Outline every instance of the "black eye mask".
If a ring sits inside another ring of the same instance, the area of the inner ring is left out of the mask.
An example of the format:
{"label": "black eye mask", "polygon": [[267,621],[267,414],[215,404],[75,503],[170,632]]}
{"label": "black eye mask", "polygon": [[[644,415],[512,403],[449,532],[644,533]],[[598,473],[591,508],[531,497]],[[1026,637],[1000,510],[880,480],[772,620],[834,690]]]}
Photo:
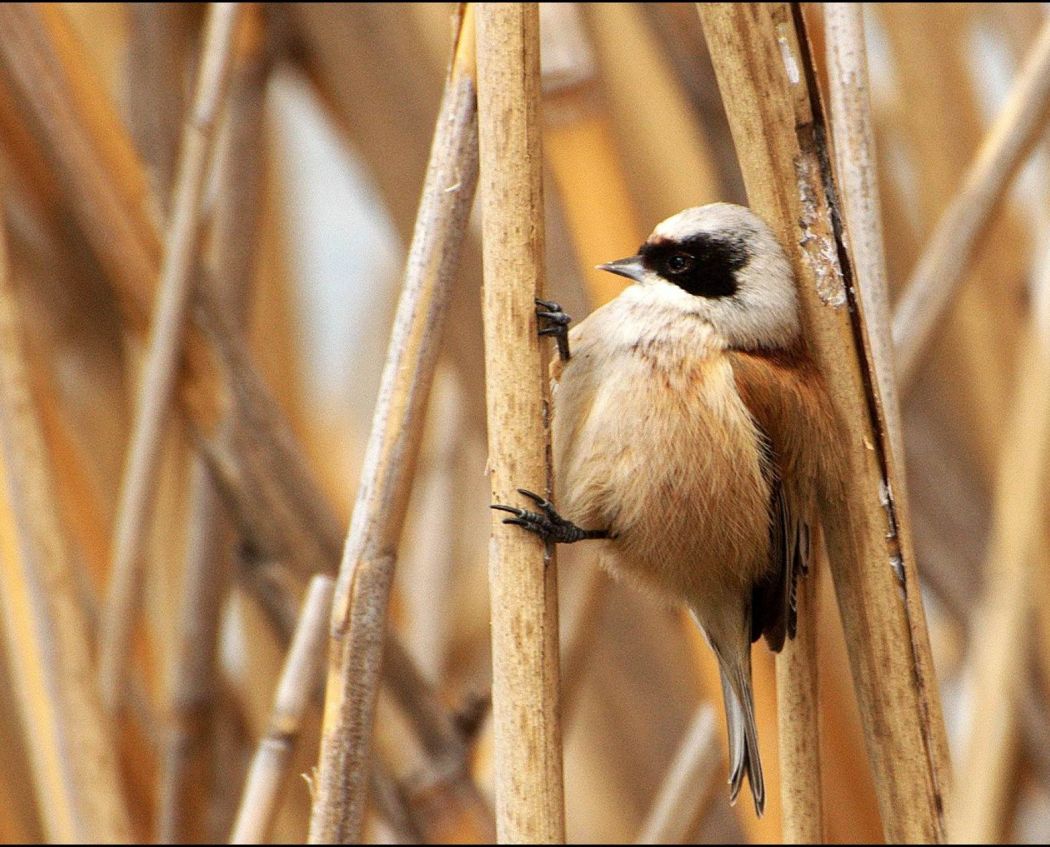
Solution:
{"label": "black eye mask", "polygon": [[742,242],[734,239],[718,238],[705,233],[680,241],[660,239],[643,244],[639,251],[644,266],[692,295],[710,298],[732,297],[738,289],[737,273],[747,265],[750,256]]}

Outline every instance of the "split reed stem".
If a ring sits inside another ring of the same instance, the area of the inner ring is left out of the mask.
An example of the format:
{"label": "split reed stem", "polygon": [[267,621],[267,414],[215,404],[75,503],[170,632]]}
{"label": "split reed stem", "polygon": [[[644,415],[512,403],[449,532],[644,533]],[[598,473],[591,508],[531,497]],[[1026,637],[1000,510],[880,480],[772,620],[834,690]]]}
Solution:
{"label": "split reed stem", "polygon": [[948,778],[947,747],[902,487],[878,396],[878,381],[870,356],[862,318],[855,324],[850,314],[864,315],[863,302],[853,297],[849,254],[832,213],[838,202],[828,170],[824,120],[800,11],[785,4],[700,4],[700,13],[752,209],[768,222],[787,250],[797,279],[808,346],[825,381],[838,423],[837,442],[826,445],[829,457],[839,451],[843,465],[821,494],[822,516],[886,839],[937,843],[944,838],[943,807]]}

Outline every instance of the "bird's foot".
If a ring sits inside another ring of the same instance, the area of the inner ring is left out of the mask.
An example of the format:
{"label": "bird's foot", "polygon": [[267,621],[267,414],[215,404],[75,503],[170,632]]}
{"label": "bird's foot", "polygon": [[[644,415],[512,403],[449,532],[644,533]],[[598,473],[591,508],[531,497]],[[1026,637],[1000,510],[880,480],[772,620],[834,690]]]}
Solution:
{"label": "bird's foot", "polygon": [[559,304],[551,301],[536,299],[536,313],[540,326],[538,333],[541,336],[553,336],[556,340],[560,358],[563,362],[570,358],[568,331],[571,317],[564,312]]}
{"label": "bird's foot", "polygon": [[504,519],[503,523],[519,526],[539,536],[547,543],[574,543],[582,540],[607,538],[611,537],[609,530],[586,530],[579,527],[572,522],[561,517],[549,501],[530,491],[523,489],[517,489],[519,493],[533,500],[542,512],[534,512],[511,506],[500,504],[493,504],[490,508],[511,513],[515,517]]}

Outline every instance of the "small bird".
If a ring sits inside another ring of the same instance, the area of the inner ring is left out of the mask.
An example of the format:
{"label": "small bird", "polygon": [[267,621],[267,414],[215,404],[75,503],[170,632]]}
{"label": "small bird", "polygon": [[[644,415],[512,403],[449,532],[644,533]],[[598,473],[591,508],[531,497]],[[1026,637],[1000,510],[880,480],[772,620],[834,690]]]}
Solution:
{"label": "small bird", "polygon": [[765,793],[755,722],[751,675],[751,644],[763,636],[775,652],[796,632],[796,582],[807,570],[818,489],[836,445],[830,404],[822,378],[808,355],[802,336],[796,288],[790,263],[769,227],[746,207],[717,203],[685,210],[659,224],[635,256],[598,266],[635,282],[573,328],[557,303],[536,301],[541,334],[558,337],[560,357],[552,363],[554,504],[520,488],[534,510],[496,503],[493,507],[514,514],[506,520],[557,544],[596,539],[604,546],[600,560],[610,572],[689,610],[718,658],[728,727],[731,801],[735,801],[747,773],[757,814],[762,815]]}

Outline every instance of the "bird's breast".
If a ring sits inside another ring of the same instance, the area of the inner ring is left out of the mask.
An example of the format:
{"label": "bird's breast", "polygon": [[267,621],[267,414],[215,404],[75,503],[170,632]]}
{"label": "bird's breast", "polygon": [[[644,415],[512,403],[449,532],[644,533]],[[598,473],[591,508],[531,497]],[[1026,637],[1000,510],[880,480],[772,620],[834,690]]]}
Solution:
{"label": "bird's breast", "polygon": [[610,528],[617,536],[611,547],[618,569],[672,597],[724,591],[754,577],[768,560],[769,488],[763,473],[761,440],[750,414],[736,390],[732,368],[716,338],[687,323],[654,330],[650,325],[589,326],[590,318],[578,327],[572,358],[563,368],[556,387],[553,436],[558,504],[564,514],[585,528]]}

